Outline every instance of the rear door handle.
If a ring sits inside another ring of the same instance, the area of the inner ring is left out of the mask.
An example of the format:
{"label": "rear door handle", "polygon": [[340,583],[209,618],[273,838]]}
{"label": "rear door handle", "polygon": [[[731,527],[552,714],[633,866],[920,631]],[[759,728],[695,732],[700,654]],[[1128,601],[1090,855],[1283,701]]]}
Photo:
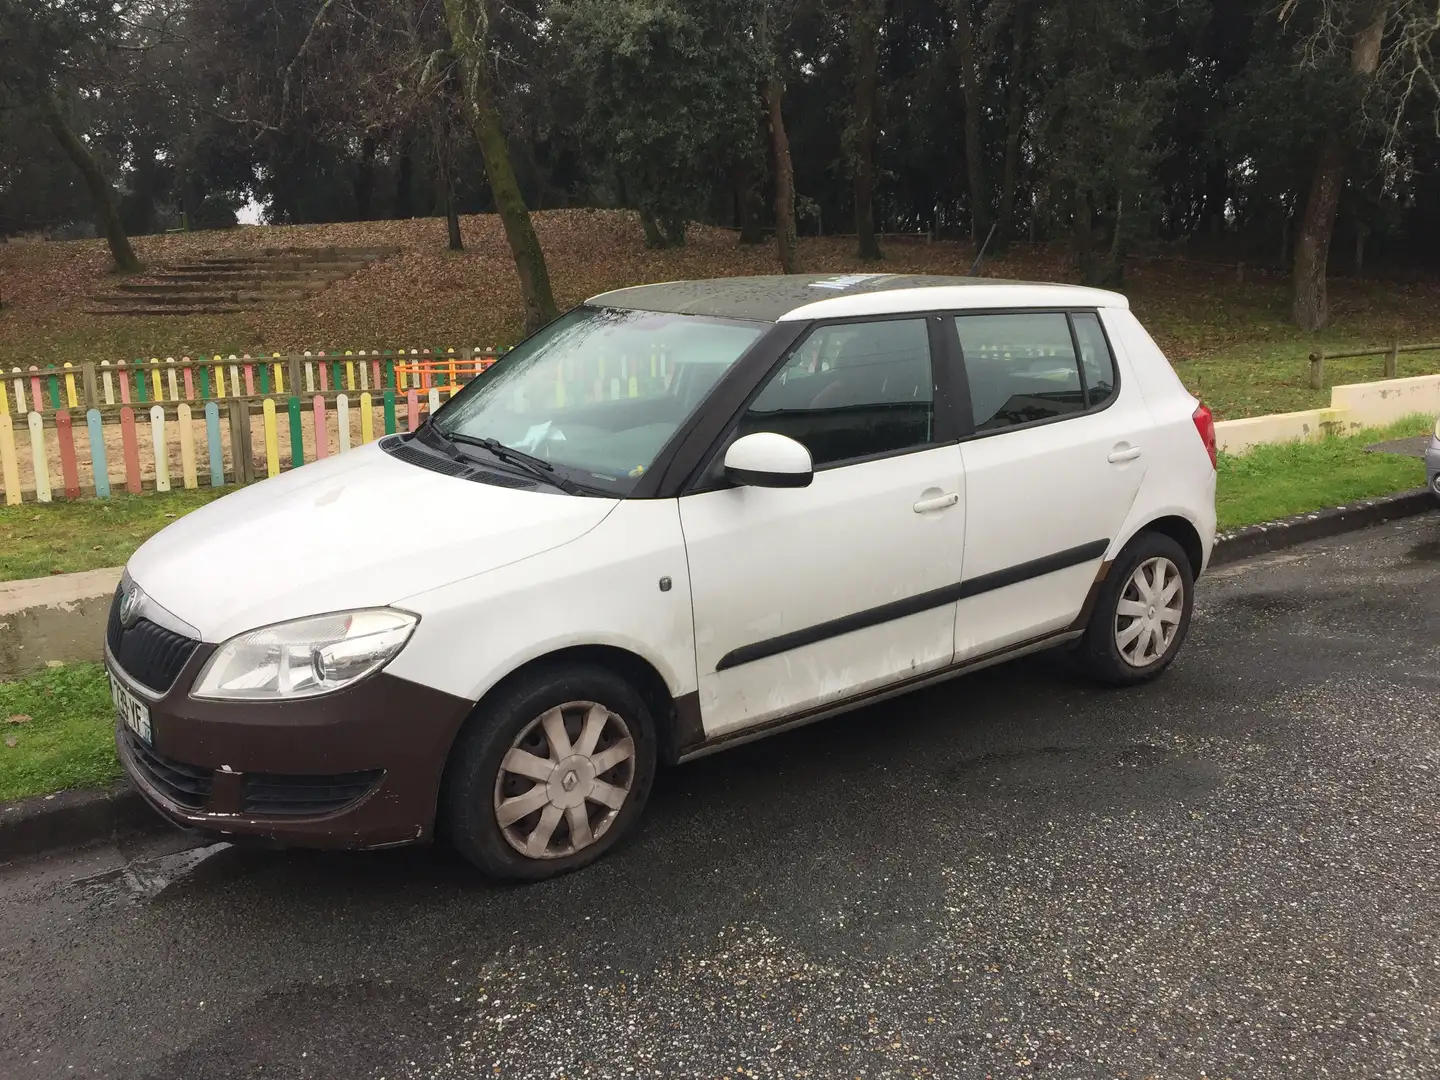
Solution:
{"label": "rear door handle", "polygon": [[915,503],[913,508],[916,513],[923,513],[947,508],[956,505],[960,499],[958,493],[949,493],[940,496],[921,500]]}
{"label": "rear door handle", "polygon": [[1121,446],[1112,451],[1108,456],[1108,461],[1112,463],[1121,463],[1134,460],[1141,456],[1142,452],[1141,448],[1137,446]]}

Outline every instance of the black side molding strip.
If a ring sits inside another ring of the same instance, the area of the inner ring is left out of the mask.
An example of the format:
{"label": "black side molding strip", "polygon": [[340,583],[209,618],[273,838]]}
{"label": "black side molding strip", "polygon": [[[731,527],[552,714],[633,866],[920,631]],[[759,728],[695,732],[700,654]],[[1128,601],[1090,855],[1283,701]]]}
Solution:
{"label": "black side molding strip", "polygon": [[1109,545],[1110,540],[1098,540],[948,586],[882,605],[734,649],[721,657],[716,666],[716,672],[740,666],[808,645],[917,614],[968,598],[1088,562],[1103,556]]}

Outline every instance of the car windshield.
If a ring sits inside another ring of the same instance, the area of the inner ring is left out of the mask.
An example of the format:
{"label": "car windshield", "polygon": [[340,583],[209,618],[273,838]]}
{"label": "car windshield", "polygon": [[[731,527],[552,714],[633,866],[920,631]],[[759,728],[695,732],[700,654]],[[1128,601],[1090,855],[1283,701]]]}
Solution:
{"label": "car windshield", "polygon": [[658,312],[581,307],[571,311],[522,343],[463,389],[434,416],[435,426],[444,436],[490,440],[550,463],[562,479],[608,494],[625,495],[653,464],[661,449],[699,405],[718,380],[763,332],[764,324]]}

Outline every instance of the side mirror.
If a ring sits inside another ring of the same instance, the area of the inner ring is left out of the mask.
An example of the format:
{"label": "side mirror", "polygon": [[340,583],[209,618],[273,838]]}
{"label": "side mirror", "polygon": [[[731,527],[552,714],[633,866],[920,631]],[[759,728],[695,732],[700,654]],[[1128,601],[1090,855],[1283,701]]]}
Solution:
{"label": "side mirror", "polygon": [[724,470],[727,478],[739,485],[774,488],[799,488],[809,486],[813,477],[813,465],[810,453],[804,445],[789,437],[772,432],[756,432],[736,440],[727,450],[724,460]]}

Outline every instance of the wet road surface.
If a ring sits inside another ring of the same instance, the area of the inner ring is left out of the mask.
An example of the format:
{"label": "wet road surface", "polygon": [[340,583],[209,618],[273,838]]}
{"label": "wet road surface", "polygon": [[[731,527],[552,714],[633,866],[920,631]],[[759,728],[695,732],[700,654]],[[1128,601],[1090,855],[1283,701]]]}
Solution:
{"label": "wet road surface", "polygon": [[0,1076],[202,1080],[250,1078],[691,1077],[1432,1077],[1440,1075],[1440,515],[1429,515],[1222,569],[1204,581],[1187,651],[1165,679],[1138,691],[1100,692],[1072,679],[1053,658],[1034,658],[678,769],[662,777],[639,836],[615,855],[577,876],[530,888],[494,888],[435,850],[344,856],[217,847],[187,851],[171,836],[0,868]]}

